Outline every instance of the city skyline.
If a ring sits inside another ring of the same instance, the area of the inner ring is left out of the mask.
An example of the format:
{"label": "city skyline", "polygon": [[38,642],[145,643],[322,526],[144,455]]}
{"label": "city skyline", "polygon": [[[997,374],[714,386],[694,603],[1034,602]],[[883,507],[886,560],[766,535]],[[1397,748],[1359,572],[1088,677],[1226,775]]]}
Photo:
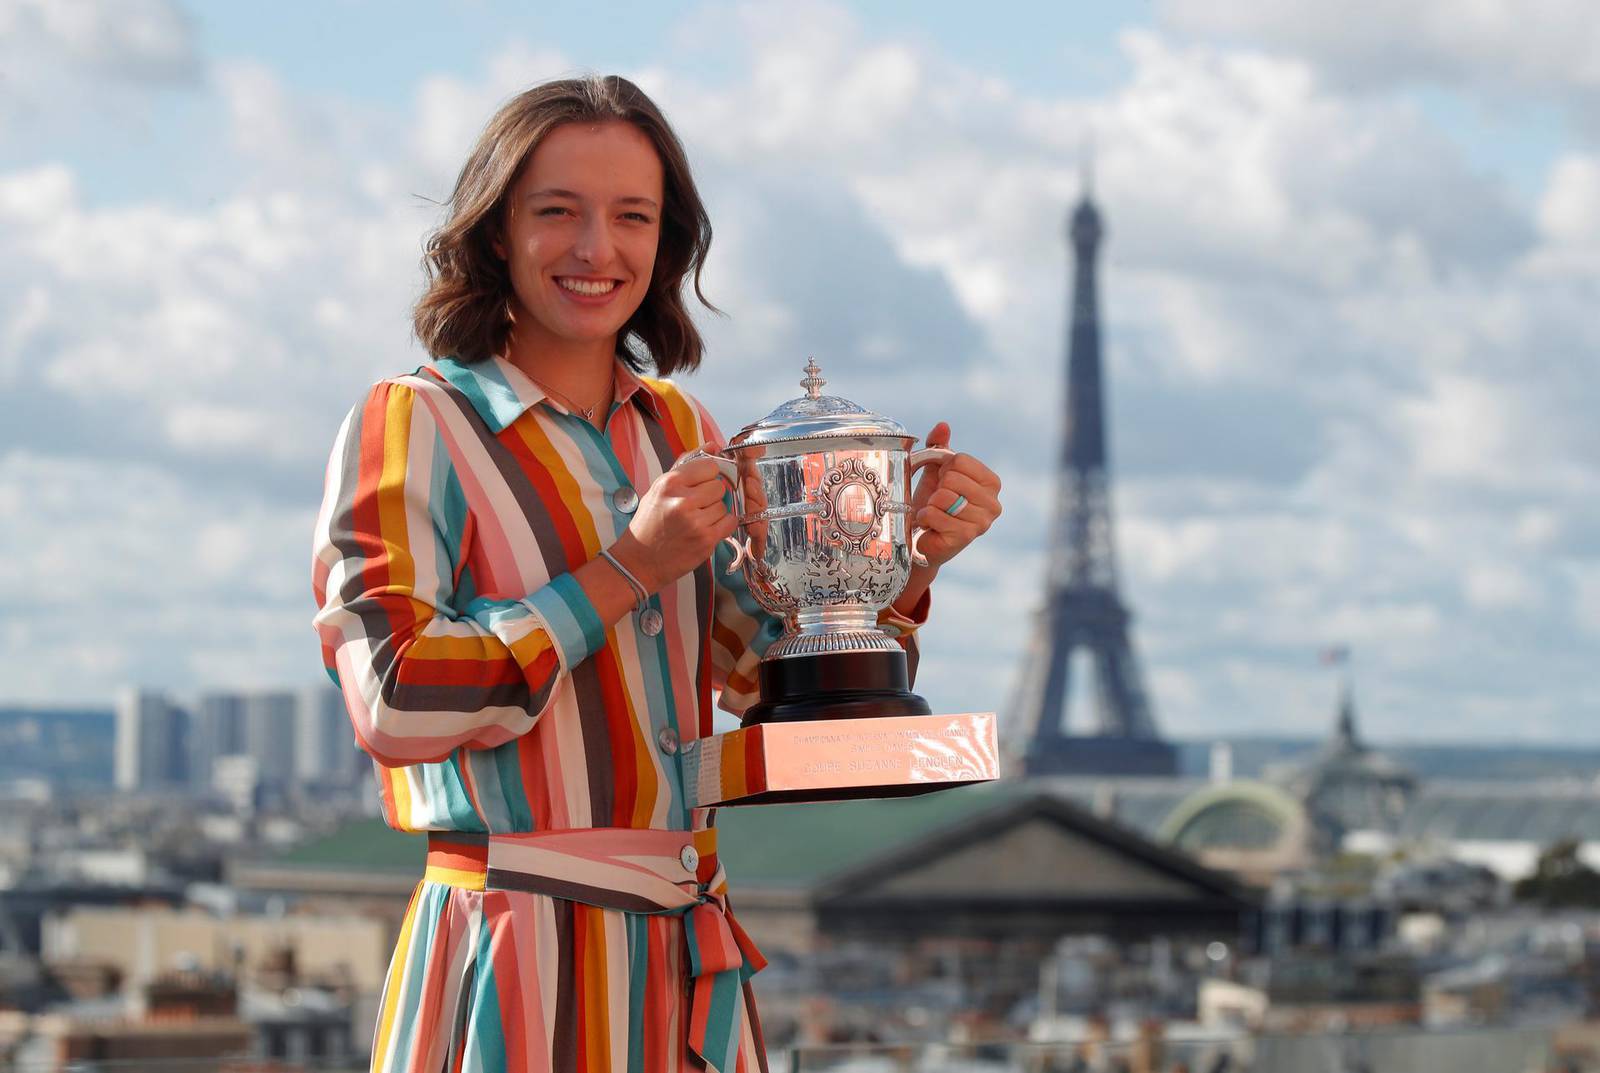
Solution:
{"label": "city skyline", "polygon": [[706,316],[708,362],[688,383],[730,433],[798,392],[799,367],[813,353],[836,392],[925,432],[940,417],[1006,480],[1002,523],[938,581],[918,689],[942,710],[995,710],[1012,696],[1048,542],[1070,276],[1064,229],[1090,139],[1107,236],[1101,285],[1119,566],[1154,704],[1172,738],[1244,732],[1325,733],[1335,691],[1315,653],[1350,645],[1366,733],[1376,740],[1600,739],[1583,717],[1600,711],[1591,653],[1600,635],[1600,442],[1592,275],[1600,262],[1600,101],[1588,58],[1600,44],[1582,4],[1548,4],[1535,26],[1507,2],[1460,12],[1436,2],[1335,13],[1311,7],[1167,0],[1126,17],[1001,6],[979,26],[942,5],[623,5],[628,35],[603,34],[576,15],[464,3],[431,27],[427,7],[291,6],[266,16],[154,0],[89,6],[73,21],[29,1],[0,12],[0,50],[13,92],[0,105],[0,321],[0,391],[14,403],[0,438],[0,663],[10,704],[106,704],[125,683],[181,692],[317,682],[308,540],[333,429],[366,384],[423,360],[407,329],[421,241],[468,143],[500,99],[537,79],[583,69],[620,70],[655,94],[683,134],[717,228],[705,289],[729,317]]}

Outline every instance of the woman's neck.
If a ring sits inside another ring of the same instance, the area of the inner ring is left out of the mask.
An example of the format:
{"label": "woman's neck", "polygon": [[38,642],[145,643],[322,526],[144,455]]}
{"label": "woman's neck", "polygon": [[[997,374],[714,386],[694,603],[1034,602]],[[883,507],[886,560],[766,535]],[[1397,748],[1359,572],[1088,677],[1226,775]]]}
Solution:
{"label": "woman's neck", "polygon": [[503,356],[541,386],[559,396],[559,402],[582,409],[592,409],[594,421],[603,421],[606,405],[614,394],[615,340],[576,344],[567,341],[541,340],[535,346],[531,341],[519,340],[514,330]]}

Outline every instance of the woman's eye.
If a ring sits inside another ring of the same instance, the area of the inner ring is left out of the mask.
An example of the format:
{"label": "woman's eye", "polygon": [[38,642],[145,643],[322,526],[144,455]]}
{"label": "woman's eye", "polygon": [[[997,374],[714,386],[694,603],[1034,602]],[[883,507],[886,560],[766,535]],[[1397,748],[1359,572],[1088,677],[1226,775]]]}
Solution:
{"label": "woman's eye", "polygon": [[651,217],[647,214],[640,212],[630,212],[623,214],[624,219],[634,222],[645,223],[647,224],[651,222]]}
{"label": "woman's eye", "polygon": [[537,209],[536,215],[541,217],[565,215],[572,211],[565,206],[551,205]]}

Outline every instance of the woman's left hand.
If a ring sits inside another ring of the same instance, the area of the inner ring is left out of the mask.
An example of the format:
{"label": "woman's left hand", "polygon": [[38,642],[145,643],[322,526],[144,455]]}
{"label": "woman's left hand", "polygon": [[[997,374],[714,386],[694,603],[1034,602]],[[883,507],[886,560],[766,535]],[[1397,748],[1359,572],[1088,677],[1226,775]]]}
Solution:
{"label": "woman's left hand", "polygon": [[[1001,482],[996,474],[974,456],[959,453],[944,462],[928,465],[919,481],[911,501],[913,525],[927,528],[917,547],[927,560],[929,569],[936,570],[988,530],[1001,513],[999,498]],[[924,442],[931,447],[949,447],[950,428],[947,422],[938,422]]]}

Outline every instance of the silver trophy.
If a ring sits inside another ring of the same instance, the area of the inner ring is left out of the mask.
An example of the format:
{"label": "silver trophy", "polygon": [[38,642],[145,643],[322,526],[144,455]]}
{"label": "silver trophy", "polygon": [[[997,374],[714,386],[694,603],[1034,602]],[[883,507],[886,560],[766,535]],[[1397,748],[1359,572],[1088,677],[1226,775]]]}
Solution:
{"label": "silver trophy", "polygon": [[904,648],[876,624],[880,611],[890,606],[905,587],[912,565],[925,563],[916,546],[925,530],[909,527],[910,479],[920,467],[953,457],[947,448],[911,449],[917,440],[901,424],[820,390],[826,384],[815,361],[809,359],[801,385],[807,391],[736,434],[720,454],[694,453],[714,459],[732,488],[740,525],[728,571],[743,568],[752,595],[767,610],[783,618],[786,632],[767,650],[759,669],[761,700],[746,713],[745,723],[929,714],[928,704],[910,691]]}

